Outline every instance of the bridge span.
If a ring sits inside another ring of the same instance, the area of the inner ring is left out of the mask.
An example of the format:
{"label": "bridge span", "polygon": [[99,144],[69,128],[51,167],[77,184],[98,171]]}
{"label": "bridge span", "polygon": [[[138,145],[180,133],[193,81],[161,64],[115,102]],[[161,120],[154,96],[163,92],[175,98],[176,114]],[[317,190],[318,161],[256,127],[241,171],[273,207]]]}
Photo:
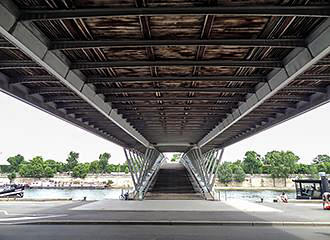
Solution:
{"label": "bridge span", "polygon": [[328,102],[330,98],[330,46],[330,7],[326,1],[258,1],[208,1],[204,0],[188,1],[151,1],[133,0],[121,1],[75,0],[48,1],[40,0],[2,0],[0,6],[0,90],[8,94],[123,147],[125,151],[136,190],[143,195],[147,192],[164,161],[164,152],[183,152],[181,162],[189,174],[191,182],[206,196],[212,190],[215,173],[225,147],[265,130]]}

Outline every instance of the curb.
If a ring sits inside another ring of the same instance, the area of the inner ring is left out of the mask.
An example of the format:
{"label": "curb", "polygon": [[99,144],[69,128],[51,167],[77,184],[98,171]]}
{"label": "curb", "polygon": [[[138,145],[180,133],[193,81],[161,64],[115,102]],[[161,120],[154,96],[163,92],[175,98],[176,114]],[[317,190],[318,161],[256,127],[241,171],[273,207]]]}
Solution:
{"label": "curb", "polygon": [[298,226],[315,227],[330,227],[330,222],[277,222],[255,221],[174,221],[141,221],[119,220],[50,220],[48,221],[39,221],[20,223],[16,223],[18,224],[41,225],[207,225],[230,226],[253,226],[257,227],[268,226],[277,226],[294,227]]}
{"label": "curb", "polygon": [[16,202],[14,201],[19,202],[40,202],[57,201],[72,201],[72,198],[51,198],[47,199],[43,198],[44,199],[32,198],[0,198],[0,202],[4,202],[11,201]]}

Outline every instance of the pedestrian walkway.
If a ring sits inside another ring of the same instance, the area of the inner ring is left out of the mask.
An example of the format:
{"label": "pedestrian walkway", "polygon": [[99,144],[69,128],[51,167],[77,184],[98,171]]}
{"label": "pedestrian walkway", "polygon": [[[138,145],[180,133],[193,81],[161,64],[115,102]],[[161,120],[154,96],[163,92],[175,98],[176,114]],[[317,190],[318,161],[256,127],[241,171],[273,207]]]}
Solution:
{"label": "pedestrian walkway", "polygon": [[201,200],[202,196],[194,185],[190,175],[186,168],[182,164],[178,163],[167,163],[162,166],[157,174],[148,191],[145,196],[145,200]]}

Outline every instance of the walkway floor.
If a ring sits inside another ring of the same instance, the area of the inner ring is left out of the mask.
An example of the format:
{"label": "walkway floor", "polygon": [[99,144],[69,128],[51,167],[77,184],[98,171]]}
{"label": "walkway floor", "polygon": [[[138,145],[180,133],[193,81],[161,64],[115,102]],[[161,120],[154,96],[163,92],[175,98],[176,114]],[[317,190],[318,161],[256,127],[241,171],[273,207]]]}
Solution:
{"label": "walkway floor", "polygon": [[26,202],[0,202],[0,239],[12,240],[25,239],[68,239],[73,240],[96,239],[100,240],[111,239],[185,239],[189,240],[206,239],[250,240],[254,239],[273,240],[283,239],[290,240],[328,240],[330,235],[330,211],[321,210],[321,204],[310,204],[292,203],[286,204],[262,203],[255,203],[238,200],[225,202],[211,202],[194,200],[162,201],[155,200],[145,201],[129,201],[105,200],[96,202],[44,202],[40,203]]}
{"label": "walkway floor", "polygon": [[235,207],[239,207],[242,203],[245,207],[240,210],[252,212],[250,211],[263,212],[281,212],[281,210],[269,207],[263,205],[246,202],[247,201],[241,202],[233,201],[225,203],[225,202],[214,201],[196,200],[156,200],[134,201],[108,200],[99,201],[87,204],[71,209],[74,210],[94,210],[96,211],[100,210],[105,211],[124,211],[128,212],[132,211],[136,212],[145,211],[157,211],[180,212],[184,211],[201,212],[212,212],[233,211]]}
{"label": "walkway floor", "polygon": [[233,200],[225,202],[190,200],[160,200],[132,201],[105,200],[101,201],[89,202],[49,203],[45,202],[41,203],[21,202],[14,203],[10,202],[0,202],[0,223],[26,221],[34,221],[63,220],[68,221],[72,220],[89,221],[173,221],[241,221],[266,222],[330,222],[330,211],[323,210],[321,204],[310,204],[292,203],[286,204],[264,203],[256,203],[239,200]]}

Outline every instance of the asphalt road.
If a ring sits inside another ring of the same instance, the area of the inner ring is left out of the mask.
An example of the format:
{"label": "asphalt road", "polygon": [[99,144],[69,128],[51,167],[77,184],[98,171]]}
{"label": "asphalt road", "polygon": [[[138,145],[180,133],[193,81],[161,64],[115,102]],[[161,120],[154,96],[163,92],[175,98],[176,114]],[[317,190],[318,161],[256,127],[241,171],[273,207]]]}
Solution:
{"label": "asphalt road", "polygon": [[305,227],[257,227],[235,226],[156,226],[120,225],[116,226],[110,225],[0,225],[0,240],[32,240],[39,239],[56,240],[61,239],[80,240],[131,239],[137,240],[141,239],[145,240],[149,239],[156,240],[168,240],[177,239],[184,240],[205,239],[210,240],[214,239],[219,240],[254,240],[258,239],[263,240],[300,240],[304,239],[309,240],[326,240],[330,239],[330,227],[311,228]]}

